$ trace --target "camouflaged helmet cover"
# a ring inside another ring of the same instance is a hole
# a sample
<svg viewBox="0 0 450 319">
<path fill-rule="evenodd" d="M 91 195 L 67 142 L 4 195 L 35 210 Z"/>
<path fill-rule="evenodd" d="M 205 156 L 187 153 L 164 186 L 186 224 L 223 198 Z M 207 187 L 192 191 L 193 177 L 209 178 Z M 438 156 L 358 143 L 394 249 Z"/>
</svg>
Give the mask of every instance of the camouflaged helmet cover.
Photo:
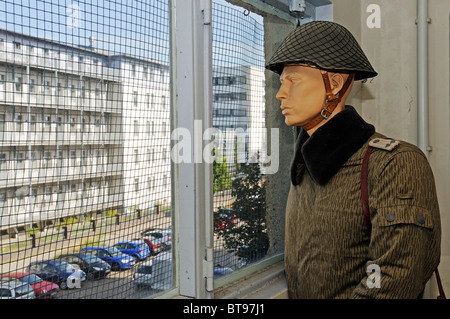
<svg viewBox="0 0 450 319">
<path fill-rule="evenodd" d="M 349 73 L 355 73 L 355 80 L 361 80 L 377 76 L 378 75 L 373 68 L 356 40 L 350 32 L 344 27 L 336 23 L 325 21 L 314 21 L 303 25 L 296 28 L 284 41 L 267 64 L 266 68 L 276 73 L 281 75 L 285 64 L 298 63 L 312 64 L 321 69 L 334 72 Z"/>
</svg>

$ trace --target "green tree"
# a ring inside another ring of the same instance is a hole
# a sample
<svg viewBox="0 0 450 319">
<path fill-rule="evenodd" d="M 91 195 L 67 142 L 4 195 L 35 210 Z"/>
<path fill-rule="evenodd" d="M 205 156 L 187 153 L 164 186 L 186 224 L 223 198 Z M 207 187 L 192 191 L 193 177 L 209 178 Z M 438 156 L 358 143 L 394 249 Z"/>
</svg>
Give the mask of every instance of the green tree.
<svg viewBox="0 0 450 319">
<path fill-rule="evenodd" d="M 220 161 L 214 160 L 213 165 L 213 175 L 214 181 L 213 179 L 214 187 L 214 193 L 216 193 L 231 188 L 232 184 L 231 176 L 227 164 L 226 158 L 222 157 Z M 216 154 L 216 150 L 214 147 L 213 152 L 214 157 Z"/>
<path fill-rule="evenodd" d="M 265 255 L 269 246 L 269 241 L 266 229 L 266 212 L 265 185 L 261 173 L 259 163 L 247 163 L 241 165 L 238 175 L 232 182 L 232 194 L 236 199 L 232 206 L 231 214 L 234 214 L 239 220 L 239 224 L 228 223 L 226 227 L 215 227 L 215 233 L 224 238 L 225 245 L 225 249 L 236 251 L 240 257 L 244 258 L 250 262 Z M 216 226 L 219 219 L 223 219 L 223 216 L 230 215 L 230 211 L 226 209 L 220 209 L 215 215 Z M 229 216 L 230 221 L 235 216 Z"/>
</svg>

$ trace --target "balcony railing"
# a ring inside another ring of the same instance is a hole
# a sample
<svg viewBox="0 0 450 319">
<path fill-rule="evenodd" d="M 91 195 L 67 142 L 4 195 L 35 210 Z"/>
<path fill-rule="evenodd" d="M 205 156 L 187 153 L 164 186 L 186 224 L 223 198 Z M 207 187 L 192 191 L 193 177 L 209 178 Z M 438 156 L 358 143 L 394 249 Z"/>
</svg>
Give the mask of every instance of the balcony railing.
<svg viewBox="0 0 450 319">
<path fill-rule="evenodd" d="M 118 81 L 120 76 L 120 70 L 99 64 L 88 63 L 84 61 L 72 61 L 65 58 L 58 57 L 58 54 L 50 54 L 47 56 L 38 56 L 37 54 L 28 52 L 26 49 L 15 49 L 11 51 L 0 51 L 0 62 L 33 67 L 48 70 L 52 70 L 75 75 L 102 79 L 110 81 Z"/>
<path fill-rule="evenodd" d="M 69 110 L 78 110 L 83 109 L 84 111 L 95 112 L 118 113 L 122 113 L 122 103 L 121 94 L 117 93 L 109 93 L 109 99 L 106 93 L 85 93 L 83 97 L 78 89 L 72 95 L 68 89 L 64 89 L 59 92 L 56 88 L 46 88 L 40 85 L 34 85 L 31 93 L 29 84 L 20 84 L 20 91 L 17 91 L 16 84 L 11 82 L 0 84 L 0 104 L 21 105 L 25 106 L 30 105 L 34 107 L 40 107 Z"/>
</svg>

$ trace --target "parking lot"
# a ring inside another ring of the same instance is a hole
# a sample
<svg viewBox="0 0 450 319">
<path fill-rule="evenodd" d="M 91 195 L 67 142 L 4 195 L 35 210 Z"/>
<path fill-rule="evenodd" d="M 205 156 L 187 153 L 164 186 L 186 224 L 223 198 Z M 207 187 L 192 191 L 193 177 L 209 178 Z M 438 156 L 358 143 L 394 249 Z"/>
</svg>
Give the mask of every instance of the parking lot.
<svg viewBox="0 0 450 319">
<path fill-rule="evenodd" d="M 67 239 L 55 241 L 48 243 L 41 243 L 36 247 L 15 252 L 4 253 L 0 255 L 0 274 L 5 274 L 25 271 L 28 265 L 32 262 L 56 258 L 63 253 L 72 252 L 77 252 L 86 242 L 90 242 L 95 239 L 93 246 L 98 245 L 112 246 L 117 243 L 122 241 L 135 239 L 140 237 L 142 232 L 147 229 L 162 227 L 166 228 L 171 227 L 171 218 L 162 214 L 123 221 L 119 224 L 98 223 L 95 231 L 91 229 L 82 233 L 73 233 Z M 56 299 L 129 299 L 144 298 L 161 291 L 148 288 L 134 287 L 136 286 L 133 282 L 133 276 L 136 265 L 143 261 L 140 261 L 131 269 L 117 271 L 111 271 L 105 278 L 94 280 L 86 280 L 81 283 L 81 288 L 77 288 L 62 290 L 56 295 Z M 5 241 L 1 245 L 6 246 Z M 146 259 L 148 260 L 153 258 L 153 256 Z"/>
<path fill-rule="evenodd" d="M 81 288 L 77 288 L 64 290 L 61 290 L 56 297 L 56 299 L 137 299 L 151 297 L 152 295 L 160 292 L 159 290 L 155 290 L 148 287 L 137 287 L 133 282 L 132 276 L 135 268 L 122 271 L 112 271 L 107 277 L 102 279 L 89 281 L 87 280 L 81 283 Z"/>
</svg>

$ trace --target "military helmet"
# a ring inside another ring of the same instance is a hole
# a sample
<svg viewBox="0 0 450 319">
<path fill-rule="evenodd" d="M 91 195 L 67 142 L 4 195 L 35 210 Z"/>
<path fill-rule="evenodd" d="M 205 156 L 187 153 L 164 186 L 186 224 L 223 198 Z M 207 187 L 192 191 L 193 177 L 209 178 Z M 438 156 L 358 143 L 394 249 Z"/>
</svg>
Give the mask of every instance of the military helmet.
<svg viewBox="0 0 450 319">
<path fill-rule="evenodd" d="M 267 64 L 266 68 L 278 74 L 282 74 L 285 64 L 311 64 L 321 69 L 332 72 L 351 73 L 355 73 L 355 80 L 361 80 L 377 76 L 378 75 L 373 68 L 356 40 L 350 32 L 344 27 L 334 22 L 322 21 L 314 21 L 297 27 L 284 41 Z"/>
</svg>

